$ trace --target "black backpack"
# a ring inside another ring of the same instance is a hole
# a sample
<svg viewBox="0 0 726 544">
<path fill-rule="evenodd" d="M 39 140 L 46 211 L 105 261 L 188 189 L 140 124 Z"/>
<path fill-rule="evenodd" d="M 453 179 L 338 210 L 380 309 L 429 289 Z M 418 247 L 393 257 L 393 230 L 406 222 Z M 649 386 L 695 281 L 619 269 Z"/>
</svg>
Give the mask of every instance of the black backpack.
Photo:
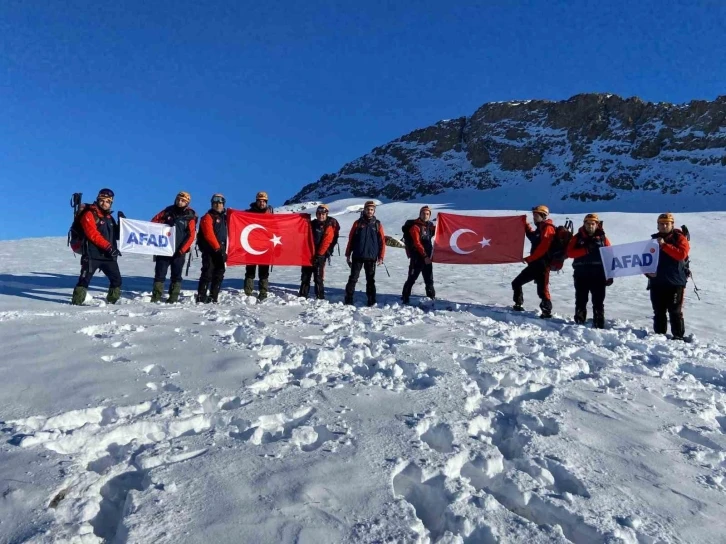
<svg viewBox="0 0 726 544">
<path fill-rule="evenodd" d="M 340 230 L 340 225 L 338 221 L 333 217 L 329 216 L 326 221 L 326 226 L 333 228 L 334 234 L 333 239 L 331 243 L 327 252 L 327 256 L 329 257 L 333 254 L 333 249 L 338 243 L 339 234 Z"/>
<path fill-rule="evenodd" d="M 77 211 L 75 211 L 74 218 L 68 233 L 68 245 L 75 254 L 82 255 L 83 251 L 83 246 L 86 240 L 85 234 L 81 226 L 80 221 L 84 214 L 89 211 L 94 214 L 95 221 L 98 225 L 99 219 L 98 215 L 89 208 L 90 204 L 80 203 L 76 207 Z"/>
<path fill-rule="evenodd" d="M 405 248 L 407 255 L 411 255 L 414 250 L 413 241 L 410 232 L 411 228 L 415 223 L 417 219 L 408 219 L 402 227 L 403 235 L 403 240 Z"/>
<path fill-rule="evenodd" d="M 690 269 L 690 256 L 687 256 L 684 262 L 684 267 L 687 280 L 692 278 L 692 273 Z M 687 241 L 690 243 L 690 233 L 688 229 L 685 225 L 681 225 L 681 230 Z"/>
<path fill-rule="evenodd" d="M 555 226 L 555 233 L 548 252 L 548 258 L 551 271 L 557 271 L 561 270 L 566 259 L 566 249 L 574 233 L 574 226 L 571 220 L 567 218 L 564 225 Z"/>
</svg>

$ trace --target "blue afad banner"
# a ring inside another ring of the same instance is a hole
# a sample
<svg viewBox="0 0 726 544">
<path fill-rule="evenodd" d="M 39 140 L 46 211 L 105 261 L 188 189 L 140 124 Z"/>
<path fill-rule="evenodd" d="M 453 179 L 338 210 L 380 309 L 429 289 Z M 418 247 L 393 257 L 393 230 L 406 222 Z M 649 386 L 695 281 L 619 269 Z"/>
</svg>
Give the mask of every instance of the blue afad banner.
<svg viewBox="0 0 726 544">
<path fill-rule="evenodd" d="M 120 221 L 119 250 L 123 253 L 136 253 L 150 255 L 169 256 L 173 256 L 175 249 L 175 229 L 165 224 L 154 223 L 145 221 L 134 220 L 123 218 Z"/>
<path fill-rule="evenodd" d="M 607 278 L 613 278 L 653 273 L 657 271 L 660 250 L 656 240 L 651 239 L 646 241 L 602 247 L 600 249 L 604 270 Z"/>
</svg>

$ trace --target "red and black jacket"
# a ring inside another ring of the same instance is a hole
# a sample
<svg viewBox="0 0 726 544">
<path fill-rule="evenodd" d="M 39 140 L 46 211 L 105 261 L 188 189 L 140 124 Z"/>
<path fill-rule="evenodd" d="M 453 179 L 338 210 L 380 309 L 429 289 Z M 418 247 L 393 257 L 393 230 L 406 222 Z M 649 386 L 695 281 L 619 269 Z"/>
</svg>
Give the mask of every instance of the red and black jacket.
<svg viewBox="0 0 726 544">
<path fill-rule="evenodd" d="M 584 227 L 580 227 L 577 233 L 571 238 L 566 250 L 567 258 L 573 258 L 574 277 L 598 277 L 605 281 L 606 278 L 599 249 L 611 245 L 609 240 L 602 229 L 598 228 L 592 236 L 585 231 Z"/>
<path fill-rule="evenodd" d="M 330 247 L 335 235 L 335 231 L 331 223 L 327 219 L 324 221 L 320 221 L 317 219 L 313 219 L 310 224 L 313 236 L 315 251 L 316 256 L 326 256 L 331 247 Z"/>
<path fill-rule="evenodd" d="M 155 223 L 167 224 L 169 226 L 175 228 L 175 251 L 181 254 L 187 253 L 190 249 L 195 239 L 196 233 L 196 221 L 197 217 L 195 211 L 188 206 L 181 208 L 173 205 L 166 208 L 154 216 L 151 221 Z"/>
<path fill-rule="evenodd" d="M 382 225 L 374 216 L 370 219 L 363 217 L 360 218 L 353 223 L 349 236 L 345 253 L 347 258 L 352 256 L 353 259 L 367 260 L 372 261 L 379 260 L 383 260 L 385 253 L 385 237 Z"/>
<path fill-rule="evenodd" d="M 82 213 L 79 222 L 84 234 L 86 241 L 83 246 L 83 254 L 94 260 L 116 260 L 116 257 L 111 257 L 107 253 L 116 247 L 117 224 L 110 210 L 106 212 L 102 210 L 94 203 L 86 207 Z"/>
<path fill-rule="evenodd" d="M 690 249 L 690 245 L 684 233 L 679 229 L 674 229 L 671 233 L 664 235 L 657 233 L 652 235 L 652 239 L 662 238 L 664 242 L 660 247 L 659 259 L 656 276 L 650 280 L 652 286 L 685 286 L 687 282 L 686 263 Z"/>
<path fill-rule="evenodd" d="M 547 219 L 537 224 L 536 228 L 532 228 L 529 224 L 526 224 L 526 230 L 525 234 L 532 244 L 529 256 L 523 259 L 529 264 L 546 258 L 555 233 L 555 228 L 551 219 Z"/>
<path fill-rule="evenodd" d="M 433 240 L 435 233 L 435 227 L 432 221 L 424 221 L 419 218 L 417 218 L 409 230 L 409 234 L 415 251 L 421 258 L 431 257 L 433 250 Z"/>
<path fill-rule="evenodd" d="M 199 237 L 197 243 L 200 250 L 204 253 L 214 252 L 220 250 L 224 253 L 227 248 L 228 228 L 226 211 L 218 212 L 211 208 L 200 220 L 200 224 Z"/>
</svg>

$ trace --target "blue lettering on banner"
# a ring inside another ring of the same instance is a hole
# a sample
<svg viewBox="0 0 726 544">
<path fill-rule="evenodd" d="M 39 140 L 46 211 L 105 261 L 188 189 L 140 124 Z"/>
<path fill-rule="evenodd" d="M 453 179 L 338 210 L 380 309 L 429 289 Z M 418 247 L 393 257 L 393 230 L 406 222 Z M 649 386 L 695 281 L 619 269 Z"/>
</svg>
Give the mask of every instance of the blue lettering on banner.
<svg viewBox="0 0 726 544">
<path fill-rule="evenodd" d="M 131 232 L 126 242 L 127 246 L 128 244 L 152 246 L 160 248 L 165 248 L 169 246 L 169 237 L 162 235 L 157 236 L 153 234 L 139 233 L 138 238 L 135 232 Z"/>
<path fill-rule="evenodd" d="M 651 266 L 653 259 L 652 254 L 645 253 L 640 255 L 636 254 L 632 255 L 625 255 L 618 259 L 618 257 L 613 257 L 611 268 L 612 271 L 618 268 L 643 267 Z"/>
</svg>

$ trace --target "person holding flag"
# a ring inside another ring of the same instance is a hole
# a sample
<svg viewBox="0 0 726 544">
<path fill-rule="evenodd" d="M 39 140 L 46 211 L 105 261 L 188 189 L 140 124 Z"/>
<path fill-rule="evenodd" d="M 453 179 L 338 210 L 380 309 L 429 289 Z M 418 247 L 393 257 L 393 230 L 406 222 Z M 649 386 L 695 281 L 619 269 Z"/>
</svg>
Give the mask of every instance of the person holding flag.
<svg viewBox="0 0 726 544">
<path fill-rule="evenodd" d="M 122 283 L 122 278 L 116 258 L 122 255 L 117 248 L 117 225 L 112 215 L 111 209 L 114 198 L 114 192 L 110 189 L 101 189 L 98 194 L 95 203 L 85 207 L 74 221 L 78 223 L 82 231 L 84 240 L 82 245 L 81 270 L 77 284 L 73 291 L 71 305 L 82 305 L 86 299 L 88 287 L 96 271 L 100 269 L 109 280 L 109 287 L 106 299 L 108 303 L 115 304 L 120 297 L 120 290 Z"/>
<path fill-rule="evenodd" d="M 593 328 L 604 329 L 604 303 L 607 286 L 612 285 L 613 279 L 606 279 L 600 248 L 607 247 L 611 245 L 602 228 L 602 222 L 597 214 L 593 213 L 585 215 L 583 225 L 571 239 L 567 246 L 566 255 L 574 260 L 573 264 L 575 293 L 575 323 L 584 324 L 587 318 L 587 310 L 588 298 L 592 294 L 593 318 Z"/>
<path fill-rule="evenodd" d="M 225 265 L 227 258 L 227 238 L 228 234 L 227 217 L 225 206 L 226 202 L 224 195 L 217 193 L 211 197 L 211 208 L 201 219 L 197 244 L 202 254 L 202 264 L 201 273 L 198 285 L 197 303 L 217 303 L 219 294 L 225 273 Z"/>
<path fill-rule="evenodd" d="M 268 205 L 268 196 L 265 191 L 261 191 L 256 194 L 256 200 L 252 203 L 247 211 L 252 213 L 267 214 L 274 214 L 273 208 Z M 261 301 L 266 299 L 268 294 L 269 283 L 270 265 L 259 265 L 258 285 L 259 290 L 257 299 Z M 245 295 L 250 296 L 253 294 L 255 276 L 258 266 L 256 265 L 247 265 L 245 270 L 244 289 Z"/>
<path fill-rule="evenodd" d="M 325 298 L 324 287 L 324 276 L 325 264 L 333 247 L 333 241 L 335 237 L 335 226 L 329 219 L 329 208 L 324 204 L 320 204 L 316 210 L 316 217 L 310 224 L 314 242 L 315 251 L 313 259 L 312 266 L 303 266 L 301 269 L 301 283 L 298 297 L 307 298 L 309 293 L 311 277 L 315 285 L 315 294 L 317 299 L 321 300 Z"/>
<path fill-rule="evenodd" d="M 435 299 L 435 293 L 432 262 L 431 258 L 433 250 L 433 241 L 435 233 L 435 227 L 431 220 L 431 209 L 427 206 L 423 206 L 419 212 L 419 216 L 413 223 L 404 237 L 405 241 L 410 239 L 410 248 L 406 243 L 406 251 L 410 260 L 407 279 L 403 286 L 402 299 L 403 304 L 409 304 L 413 286 L 421 273 L 423 273 L 426 295 L 431 299 Z"/>
<path fill-rule="evenodd" d="M 347 262 L 351 270 L 350 276 L 346 285 L 344 303 L 352 306 L 355 287 L 360 275 L 361 269 L 365 269 L 366 283 L 367 306 L 372 306 L 376 304 L 376 294 L 375 277 L 376 265 L 383 263 L 385 252 L 385 239 L 384 232 L 381 222 L 375 217 L 376 205 L 374 201 L 367 201 L 360 218 L 354 222 L 350 232 L 345 253 Z"/>
<path fill-rule="evenodd" d="M 656 273 L 645 274 L 649 277 L 651 303 L 654 313 L 654 332 L 658 334 L 666 334 L 669 317 L 673 340 L 683 340 L 685 333 L 685 322 L 683 314 L 683 305 L 685 289 L 687 279 L 686 264 L 689 256 L 690 246 L 688 239 L 681 229 L 674 229 L 674 216 L 669 212 L 658 215 L 657 226 L 658 232 L 650 236 L 659 243 L 659 259 Z"/>
<path fill-rule="evenodd" d="M 163 256 L 159 255 L 155 256 L 155 273 L 152 291 L 151 302 L 159 302 L 163 294 L 164 284 L 169 269 L 171 266 L 171 281 L 170 285 L 168 303 L 174 303 L 178 302 L 182 284 L 182 274 L 185 256 L 190 250 L 196 235 L 196 223 L 197 217 L 195 211 L 189 206 L 192 197 L 188 192 L 182 191 L 176 194 L 175 203 L 161 211 L 152 218 L 150 222 L 165 224 L 175 229 L 175 251 L 172 257 Z"/>
<path fill-rule="evenodd" d="M 522 261 L 528 266 L 512 281 L 514 307 L 514 311 L 524 311 L 523 285 L 532 281 L 536 283 L 538 295 L 540 299 L 541 318 L 552 318 L 552 305 L 549 290 L 549 282 L 550 268 L 548 258 L 548 252 L 555 234 L 555 227 L 552 221 L 548 219 L 549 211 L 548 206 L 540 205 L 532 208 L 533 220 L 535 224 L 534 229 L 529 223 L 525 223 L 525 234 L 532 244 L 530 254 Z"/>
</svg>

